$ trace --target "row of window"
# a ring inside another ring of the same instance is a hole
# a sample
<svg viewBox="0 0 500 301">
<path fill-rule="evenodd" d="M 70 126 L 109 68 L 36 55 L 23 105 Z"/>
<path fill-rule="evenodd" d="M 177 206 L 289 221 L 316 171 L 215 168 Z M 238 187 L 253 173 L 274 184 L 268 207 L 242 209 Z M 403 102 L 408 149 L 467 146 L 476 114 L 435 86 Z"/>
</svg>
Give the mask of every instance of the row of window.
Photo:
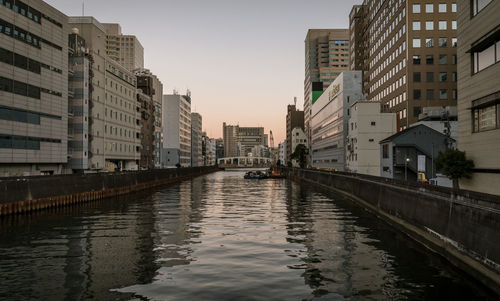
<svg viewBox="0 0 500 301">
<path fill-rule="evenodd" d="M 435 4 L 433 3 L 429 3 L 424 5 L 425 13 L 434 13 Z M 446 13 L 447 11 L 447 4 L 445 3 L 439 3 L 438 6 L 438 12 L 441 13 Z M 421 4 L 413 4 L 412 8 L 412 12 L 415 14 L 421 13 Z M 456 3 L 451 3 L 451 12 L 457 12 L 457 7 Z"/>
<path fill-rule="evenodd" d="M 0 106 L 0 120 L 14 121 L 19 122 L 35 124 L 40 125 L 40 117 L 50 118 L 52 119 L 61 120 L 61 117 L 59 116 L 48 114 L 13 108 L 2 106 Z"/>
<path fill-rule="evenodd" d="M 439 94 L 439 99 L 442 100 L 448 100 L 448 90 L 446 89 L 440 89 L 438 90 Z M 422 98 L 422 93 L 420 89 L 414 89 L 413 92 L 413 96 L 414 100 L 421 100 Z M 434 99 L 435 94 L 434 89 L 427 89 L 426 92 L 426 99 L 429 100 L 434 100 L 435 98 Z M 457 99 L 457 91 L 456 89 L 452 89 L 452 99 L 455 100 Z"/>
<path fill-rule="evenodd" d="M 8 8 L 11 9 L 17 13 L 22 15 L 37 23 L 41 24 L 41 19 L 42 17 L 57 26 L 63 28 L 61 23 L 46 15 L 41 13 L 37 10 L 21 1 L 17 0 L 0 0 L 0 5 L 3 5 Z"/>
<path fill-rule="evenodd" d="M 480 108 L 475 108 L 472 110 L 473 132 L 479 132 L 486 131 L 494 129 L 500 129 L 500 103 L 492 103 L 487 106 Z"/>
<path fill-rule="evenodd" d="M 440 37 L 442 38 L 438 38 L 438 46 L 441 47 L 448 47 L 448 38 L 444 37 Z M 435 44 L 434 38 L 425 38 L 425 47 L 428 48 L 433 48 Z M 412 42 L 413 48 L 422 48 L 421 43 L 422 39 L 420 38 L 414 38 Z M 457 38 L 451 38 L 451 46 L 453 47 L 457 47 Z"/>
<path fill-rule="evenodd" d="M 61 69 L 42 63 L 24 56 L 13 52 L 3 48 L 0 48 L 0 62 L 12 65 L 29 71 L 34 73 L 41 74 L 41 67 L 58 73 L 62 73 Z"/>
<path fill-rule="evenodd" d="M 483 50 L 479 51 L 472 52 L 472 56 L 473 62 L 472 61 L 473 69 L 473 73 L 476 73 L 490 66 L 495 64 L 500 61 L 500 41 L 495 41 L 497 42 L 493 42 Z"/>
<path fill-rule="evenodd" d="M 448 56 L 445 54 L 440 54 L 439 57 L 439 63 L 440 65 L 444 65 L 448 64 Z M 426 65 L 433 65 L 434 63 L 434 55 L 426 55 L 425 58 Z M 413 64 L 416 65 L 420 65 L 421 63 L 421 55 L 414 55 L 413 58 Z M 457 56 L 452 54 L 451 59 L 451 64 L 456 66 L 457 62 Z"/>
<path fill-rule="evenodd" d="M 448 72 L 439 72 L 438 75 L 438 81 L 441 82 L 447 82 L 448 80 Z M 413 72 L 413 82 L 417 82 L 417 83 L 422 81 L 421 74 L 421 72 Z M 426 72 L 426 82 L 431 83 L 429 82 L 434 82 L 434 72 Z M 457 73 L 452 71 L 451 76 L 451 81 L 456 83 L 457 79 Z"/>
<path fill-rule="evenodd" d="M 45 138 L 37 137 L 33 137 L 13 135 L 0 134 L 0 148 L 19 149 L 40 150 L 40 142 L 57 143 L 61 143 L 60 139 Z"/>
<path fill-rule="evenodd" d="M 14 80 L 2 77 L 0 77 L 0 91 L 3 91 L 20 95 L 29 97 L 31 98 L 40 99 L 40 93 L 42 92 L 61 97 L 62 93 L 28 84 Z"/>
<path fill-rule="evenodd" d="M 0 20 L 0 32 L 6 35 L 10 36 L 26 43 L 32 46 L 41 49 L 41 42 L 61 51 L 62 47 L 38 36 L 29 32 L 1 19 Z"/>
<path fill-rule="evenodd" d="M 434 29 L 434 21 L 425 21 L 425 30 L 429 31 L 433 31 Z M 412 30 L 415 31 L 420 31 L 421 29 L 421 21 L 413 21 L 412 24 Z M 438 29 L 441 30 L 447 30 L 448 26 L 447 25 L 447 21 L 437 21 L 438 23 Z M 451 21 L 451 29 L 456 31 L 457 27 L 457 21 Z"/>
</svg>

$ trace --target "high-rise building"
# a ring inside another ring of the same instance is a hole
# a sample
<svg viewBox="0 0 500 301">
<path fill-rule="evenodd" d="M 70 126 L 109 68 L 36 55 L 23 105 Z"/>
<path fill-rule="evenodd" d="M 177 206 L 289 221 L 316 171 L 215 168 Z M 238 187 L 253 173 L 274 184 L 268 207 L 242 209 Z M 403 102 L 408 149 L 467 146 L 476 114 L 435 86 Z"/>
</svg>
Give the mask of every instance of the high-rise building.
<svg viewBox="0 0 500 301">
<path fill-rule="evenodd" d="M 89 69 L 89 85 L 90 93 L 89 102 L 88 131 L 89 139 L 88 168 L 92 170 L 138 170 L 140 155 L 140 106 L 137 100 L 137 88 L 135 75 L 113 60 L 106 55 L 106 38 L 104 26 L 92 17 L 69 17 L 69 26 L 74 33 L 77 29 L 79 35 L 85 40 L 91 63 Z"/>
<path fill-rule="evenodd" d="M 64 166 L 67 162 L 68 117 L 68 41 L 67 16 L 40 0 L 35 0 L 27 2 L 0 1 L 0 176 L 11 176 L 57 174 L 62 173 Z"/>
<path fill-rule="evenodd" d="M 202 117 L 199 113 L 193 112 L 191 115 L 191 166 L 195 167 L 202 166 Z"/>
<path fill-rule="evenodd" d="M 363 71 L 363 92 L 367 100 L 382 102 L 383 107 L 396 113 L 398 130 L 404 129 L 418 120 L 419 115 L 424 107 L 456 105 L 457 93 L 456 50 L 457 42 L 456 33 L 457 25 L 456 0 L 430 1 L 426 3 L 415 0 L 397 1 L 365 0 L 361 6 L 355 5 L 350 13 L 351 47 L 351 67 Z"/>
<path fill-rule="evenodd" d="M 123 35 L 119 24 L 113 23 L 103 23 L 106 34 L 106 53 L 109 57 L 125 67 L 129 71 L 140 68 L 144 68 L 144 49 L 135 35 Z"/>
<path fill-rule="evenodd" d="M 304 125 L 307 138 L 311 142 L 311 109 L 313 104 L 327 87 L 332 83 L 341 72 L 349 70 L 350 63 L 349 52 L 349 29 L 309 29 L 305 41 L 305 69 L 304 92 Z M 290 148 L 290 142 L 286 144 Z"/>
<path fill-rule="evenodd" d="M 251 153 L 254 146 L 265 145 L 265 136 L 263 127 L 244 127 L 228 125 L 224 121 L 223 126 L 224 152 L 224 156 L 227 157 L 246 156 Z"/>
<path fill-rule="evenodd" d="M 161 157 L 160 153 L 163 146 L 162 129 L 162 108 L 163 86 L 162 82 L 158 78 L 157 76 L 152 73 L 147 69 L 140 68 L 133 71 L 137 78 L 137 87 L 145 94 L 151 97 L 153 102 L 154 108 L 154 166 L 158 168 L 161 166 Z"/>
<path fill-rule="evenodd" d="M 189 90 L 185 95 L 172 94 L 163 96 L 162 111 L 163 148 L 161 153 L 162 165 L 164 167 L 176 167 L 178 164 L 183 167 L 191 167 L 191 98 Z"/>
<path fill-rule="evenodd" d="M 292 132 L 294 128 L 298 127 L 304 130 L 304 111 L 297 110 L 295 105 L 287 105 L 286 128 L 286 140 L 287 144 L 286 155 L 286 162 L 290 161 L 291 154 L 295 151 L 294 146 L 292 142 Z M 308 146 L 307 142 L 304 146 Z"/>
<path fill-rule="evenodd" d="M 500 21 L 499 17 L 500 7 L 500 1 L 489 0 L 481 1 L 459 0 L 457 4 L 459 9 L 458 16 L 458 86 L 458 149 L 466 152 L 467 157 L 475 162 L 475 167 L 471 179 L 460 179 L 461 188 L 493 194 L 500 195 L 500 152 Z"/>
</svg>

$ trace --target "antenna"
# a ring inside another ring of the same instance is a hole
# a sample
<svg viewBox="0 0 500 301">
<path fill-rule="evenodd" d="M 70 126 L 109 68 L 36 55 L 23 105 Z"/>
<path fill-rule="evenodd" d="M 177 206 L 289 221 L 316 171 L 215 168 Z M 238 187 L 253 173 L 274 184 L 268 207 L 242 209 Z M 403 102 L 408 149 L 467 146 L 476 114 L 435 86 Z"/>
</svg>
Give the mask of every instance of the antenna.
<svg viewBox="0 0 500 301">
<path fill-rule="evenodd" d="M 294 97 L 294 105 L 296 106 L 297 101 L 297 97 Z"/>
</svg>

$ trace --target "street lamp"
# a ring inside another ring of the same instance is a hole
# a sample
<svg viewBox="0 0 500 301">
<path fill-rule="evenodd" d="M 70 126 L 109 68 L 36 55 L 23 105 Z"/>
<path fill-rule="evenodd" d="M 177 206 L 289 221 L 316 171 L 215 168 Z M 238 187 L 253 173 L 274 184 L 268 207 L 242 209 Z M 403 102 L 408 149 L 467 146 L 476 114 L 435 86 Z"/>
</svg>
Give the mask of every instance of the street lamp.
<svg viewBox="0 0 500 301">
<path fill-rule="evenodd" d="M 410 158 L 406 157 L 405 162 L 405 181 L 407 181 L 407 166 L 410 161 Z"/>
</svg>

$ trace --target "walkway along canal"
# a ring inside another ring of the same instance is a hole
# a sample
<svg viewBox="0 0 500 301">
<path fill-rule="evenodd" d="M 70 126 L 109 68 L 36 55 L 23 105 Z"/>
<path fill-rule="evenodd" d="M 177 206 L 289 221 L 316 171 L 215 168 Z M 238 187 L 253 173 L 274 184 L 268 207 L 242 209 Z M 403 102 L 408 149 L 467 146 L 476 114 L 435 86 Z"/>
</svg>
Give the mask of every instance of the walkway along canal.
<svg viewBox="0 0 500 301">
<path fill-rule="evenodd" d="M 242 172 L 224 172 L 220 171 L 153 190 L 141 192 L 109 200 L 84 203 L 80 205 L 35 212 L 31 214 L 3 216 L 0 220 L 0 300 L 291 300 L 397 300 L 401 299 L 426 300 L 493 300 L 498 296 L 450 264 L 343 195 L 302 182 L 298 183 L 286 179 L 244 180 Z"/>
</svg>

